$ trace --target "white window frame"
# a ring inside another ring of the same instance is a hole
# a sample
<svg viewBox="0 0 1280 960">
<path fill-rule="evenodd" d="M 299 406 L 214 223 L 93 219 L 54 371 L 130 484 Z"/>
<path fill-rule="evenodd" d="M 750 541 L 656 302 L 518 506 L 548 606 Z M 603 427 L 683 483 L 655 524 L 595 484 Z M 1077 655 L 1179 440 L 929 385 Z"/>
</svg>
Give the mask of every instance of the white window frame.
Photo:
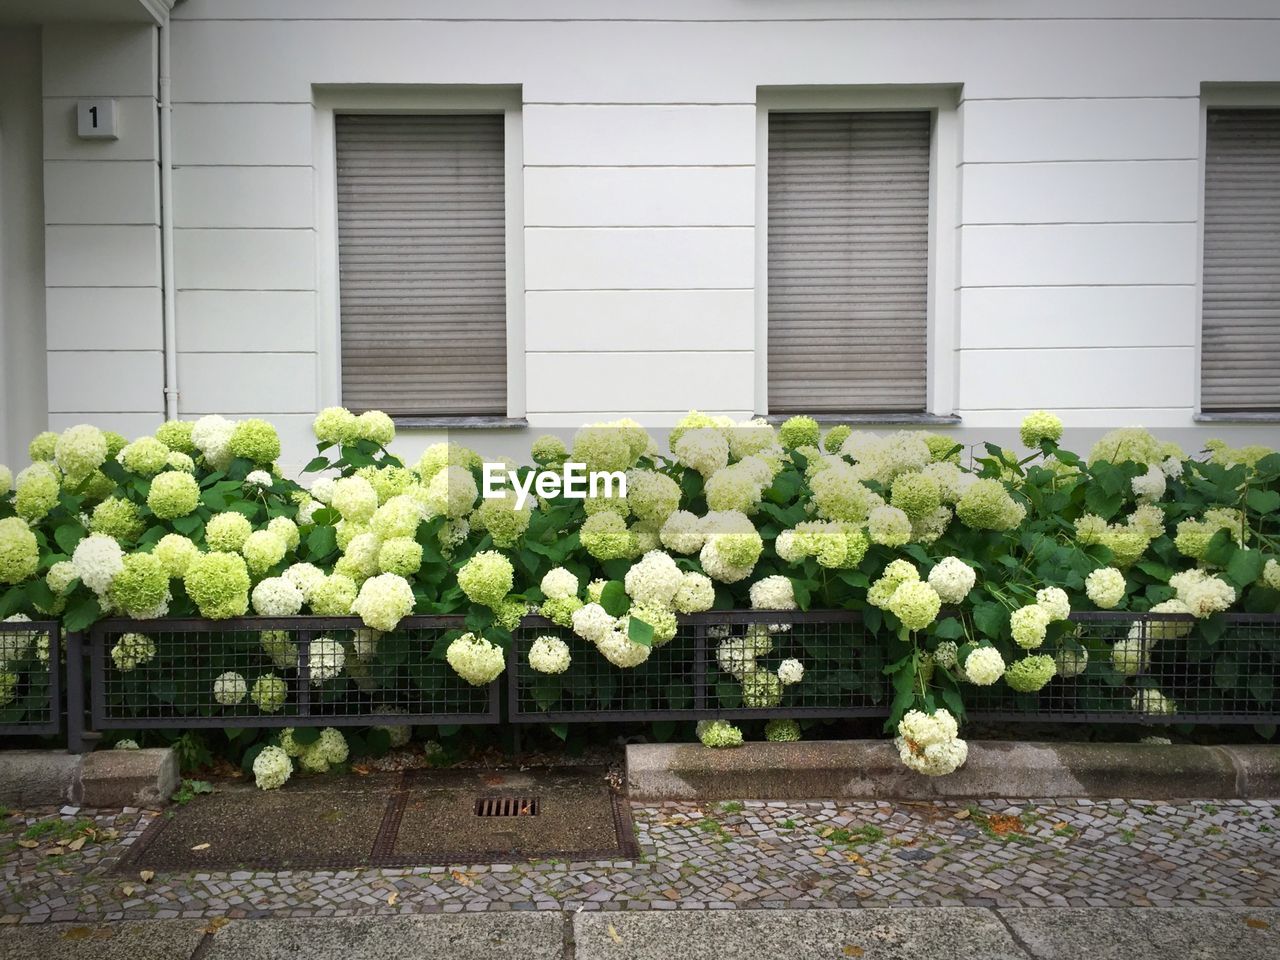
<svg viewBox="0 0 1280 960">
<path fill-rule="evenodd" d="M 954 86 L 898 86 L 892 87 L 762 87 L 757 90 L 755 387 L 756 409 L 768 416 L 768 194 L 769 112 L 929 111 L 932 116 L 929 189 L 929 247 L 926 308 L 926 410 L 923 415 L 894 412 L 860 414 L 852 416 L 824 415 L 818 419 L 868 423 L 955 421 L 958 373 L 957 244 L 959 189 L 959 88 Z"/>
<path fill-rule="evenodd" d="M 1280 412 L 1260 410 L 1255 412 L 1243 411 L 1228 412 L 1204 411 L 1202 404 L 1202 377 L 1205 203 L 1207 168 L 1207 117 L 1210 109 L 1280 109 L 1280 86 L 1273 84 L 1205 84 L 1201 87 L 1199 125 L 1199 171 L 1198 184 L 1197 269 L 1195 283 L 1196 311 L 1194 377 L 1194 420 L 1198 422 L 1223 423 L 1280 422 Z"/>
<path fill-rule="evenodd" d="M 491 113 L 504 115 L 506 323 L 507 349 L 506 419 L 519 421 L 526 416 L 522 95 L 517 86 L 314 87 L 313 157 L 316 186 L 318 350 L 320 407 L 341 404 L 341 356 L 335 120 L 337 114 L 403 114 L 414 115 Z M 459 416 L 404 418 L 413 426 L 461 426 L 478 418 Z"/>
</svg>

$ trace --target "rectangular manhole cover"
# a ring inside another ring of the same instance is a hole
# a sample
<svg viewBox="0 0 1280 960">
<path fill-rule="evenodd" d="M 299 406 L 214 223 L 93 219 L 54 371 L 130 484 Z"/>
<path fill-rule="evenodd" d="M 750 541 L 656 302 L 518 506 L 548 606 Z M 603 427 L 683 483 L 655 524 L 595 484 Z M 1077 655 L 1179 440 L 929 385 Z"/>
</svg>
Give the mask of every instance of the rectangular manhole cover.
<svg viewBox="0 0 1280 960">
<path fill-rule="evenodd" d="M 250 783 L 219 784 L 213 794 L 173 808 L 151 825 L 113 870 L 122 875 L 144 870 L 172 873 L 246 869 L 278 870 L 510 862 L 533 859 L 592 860 L 637 858 L 629 806 L 607 785 L 605 768 L 572 768 L 540 771 L 424 770 L 401 775 L 296 779 L 279 791 L 261 792 Z"/>
</svg>

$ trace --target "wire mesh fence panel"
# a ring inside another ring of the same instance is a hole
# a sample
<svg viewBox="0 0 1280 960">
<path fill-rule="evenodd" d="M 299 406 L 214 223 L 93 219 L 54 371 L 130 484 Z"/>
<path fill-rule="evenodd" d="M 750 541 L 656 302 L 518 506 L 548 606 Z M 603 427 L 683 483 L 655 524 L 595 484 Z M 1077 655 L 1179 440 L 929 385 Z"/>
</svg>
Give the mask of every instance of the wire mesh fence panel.
<svg viewBox="0 0 1280 960">
<path fill-rule="evenodd" d="M 1033 655 L 1049 655 L 1054 657 L 1058 673 L 1041 689 L 1034 692 L 1018 692 L 1003 679 L 987 687 L 962 682 L 961 689 L 968 717 L 974 720 L 1034 720 L 1135 722 L 1141 719 L 1132 704 L 1136 691 L 1132 673 L 1124 674 L 1129 656 L 1138 663 L 1145 648 L 1145 633 L 1133 629 L 1134 617 L 1117 618 L 1105 615 L 1073 614 L 1071 623 L 1059 639 L 1047 641 L 1044 647 L 1028 652 Z"/>
<path fill-rule="evenodd" d="M 509 716 L 513 722 L 556 722 L 582 720 L 632 720 L 693 718 L 701 716 L 695 669 L 699 627 L 681 622 L 674 638 L 665 644 L 654 646 L 644 662 L 632 667 L 616 667 L 591 643 L 541 617 L 528 617 L 515 632 L 508 670 Z M 553 637 L 567 644 L 571 658 L 568 668 L 561 673 L 541 673 L 530 667 L 529 652 L 540 637 Z"/>
<path fill-rule="evenodd" d="M 94 627 L 91 644 L 91 695 L 93 724 L 101 728 L 285 726 L 305 720 L 330 725 L 493 722 L 498 720 L 496 684 L 476 688 L 460 678 L 444 660 L 448 643 L 461 632 L 460 618 L 405 618 L 394 632 L 382 634 L 363 628 L 355 618 L 293 617 L 280 619 L 105 621 Z"/>
<path fill-rule="evenodd" d="M 62 661 L 59 626 L 56 621 L 2 621 L 0 625 L 0 735 L 45 735 L 58 733 L 60 729 Z"/>
<path fill-rule="evenodd" d="M 703 662 L 707 691 L 707 715 L 732 718 L 761 718 L 777 716 L 844 717 L 885 715 L 892 698 L 889 682 L 883 671 L 889 656 L 883 644 L 876 642 L 858 615 L 841 611 L 773 612 L 752 611 L 707 615 L 709 622 L 704 622 L 706 655 Z"/>
<path fill-rule="evenodd" d="M 1136 678 L 1141 686 L 1139 704 L 1149 719 L 1173 722 L 1259 723 L 1280 718 L 1280 623 L 1273 617 L 1242 614 L 1228 617 L 1220 629 L 1189 619 L 1146 624 L 1148 641 L 1143 672 Z"/>
</svg>

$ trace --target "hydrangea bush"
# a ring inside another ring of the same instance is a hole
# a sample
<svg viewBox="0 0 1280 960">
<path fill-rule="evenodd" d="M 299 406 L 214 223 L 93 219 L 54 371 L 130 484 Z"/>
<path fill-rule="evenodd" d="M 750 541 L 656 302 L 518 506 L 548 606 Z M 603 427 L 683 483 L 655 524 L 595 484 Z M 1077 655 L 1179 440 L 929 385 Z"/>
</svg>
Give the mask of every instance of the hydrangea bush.
<svg viewBox="0 0 1280 960">
<path fill-rule="evenodd" d="M 1141 675 L 1146 648 L 1133 636 L 1112 644 L 1079 635 L 1071 611 L 1098 610 L 1186 614 L 1154 639 L 1185 644 L 1187 657 L 1211 661 L 1217 689 L 1271 703 L 1274 674 L 1261 681 L 1248 658 L 1216 654 L 1226 611 L 1276 612 L 1280 607 L 1280 454 L 1213 443 L 1194 457 L 1138 428 L 1112 430 L 1083 457 L 1060 447 L 1062 421 L 1040 410 L 1021 425 L 1022 452 L 986 445 L 965 449 L 940 434 L 912 430 L 878 434 L 796 417 L 779 426 L 691 412 L 672 430 L 665 450 L 633 420 L 586 426 L 569 443 L 543 436 L 532 443 L 533 466 L 511 466 L 519 476 L 569 460 L 628 474 L 626 498 L 480 497 L 481 455 L 455 443 L 436 443 L 410 464 L 388 451 L 396 432 L 388 416 L 329 408 L 314 419 L 319 451 L 299 483 L 280 475 L 280 439 L 265 420 L 173 422 L 134 441 L 84 425 L 34 439 L 30 465 L 16 474 L 0 466 L 0 617 L 58 618 L 73 631 L 111 614 L 143 621 L 170 616 L 356 616 L 367 629 L 312 645 L 311 679 L 330 695 L 342 685 L 366 692 L 397 667 L 391 635 L 409 614 L 462 614 L 466 625 L 435 640 L 431 660 L 469 684 L 484 686 L 503 672 L 514 629 L 527 613 L 541 613 L 563 632 L 538 638 L 526 657 L 539 702 L 552 700 L 588 666 L 602 703 L 616 696 L 615 672 L 659 670 L 683 614 L 730 609 L 784 611 L 832 608 L 859 611 L 874 639 L 876 677 L 855 676 L 820 658 L 783 654 L 773 639 L 787 619 L 717 637 L 720 671 L 745 707 L 782 707 L 808 684 L 862 685 L 889 676 L 894 696 L 889 724 L 906 765 L 925 773 L 944 773 L 964 762 L 964 707 L 1001 688 L 1029 696 L 1061 676 L 1083 676 L 1106 697 L 1176 719 L 1177 699 Z M 289 634 L 263 630 L 251 652 L 174 682 L 199 689 L 207 710 L 279 712 L 287 702 L 299 654 Z M 36 654 L 0 644 L 0 711 L 13 703 Z M 110 657 L 123 676 L 158 654 L 141 627 L 120 639 Z M 254 773 L 266 785 L 288 778 L 279 754 L 254 753 Z M 337 748 L 307 760 L 283 741 L 271 747 L 309 771 L 334 765 Z M 729 724 L 707 724 L 699 735 L 709 745 L 732 745 L 742 734 Z M 797 725 L 772 724 L 770 739 L 796 739 Z"/>
</svg>

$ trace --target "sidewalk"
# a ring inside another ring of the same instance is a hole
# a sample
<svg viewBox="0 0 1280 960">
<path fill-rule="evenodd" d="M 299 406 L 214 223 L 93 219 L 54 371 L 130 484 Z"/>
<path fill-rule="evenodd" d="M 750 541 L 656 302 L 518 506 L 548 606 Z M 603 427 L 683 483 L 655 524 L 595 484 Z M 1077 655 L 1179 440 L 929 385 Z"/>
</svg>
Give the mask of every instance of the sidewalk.
<svg viewBox="0 0 1280 960">
<path fill-rule="evenodd" d="M 249 870 L 142 877 L 110 871 L 158 814 L 150 811 L 28 811 L 9 819 L 10 837 L 24 837 L 38 822 L 90 823 L 100 841 L 58 854 L 0 839 L 0 957 L 186 957 L 277 956 L 409 957 L 451 956 L 592 957 L 1049 957 L 1054 956 L 1267 957 L 1280 955 L 1280 804 L 1272 801 L 1011 801 L 857 802 L 632 803 L 640 860 L 462 865 L 376 870 Z M 324 824 L 295 823 L 296 830 L 314 829 L 322 845 Z"/>
</svg>

